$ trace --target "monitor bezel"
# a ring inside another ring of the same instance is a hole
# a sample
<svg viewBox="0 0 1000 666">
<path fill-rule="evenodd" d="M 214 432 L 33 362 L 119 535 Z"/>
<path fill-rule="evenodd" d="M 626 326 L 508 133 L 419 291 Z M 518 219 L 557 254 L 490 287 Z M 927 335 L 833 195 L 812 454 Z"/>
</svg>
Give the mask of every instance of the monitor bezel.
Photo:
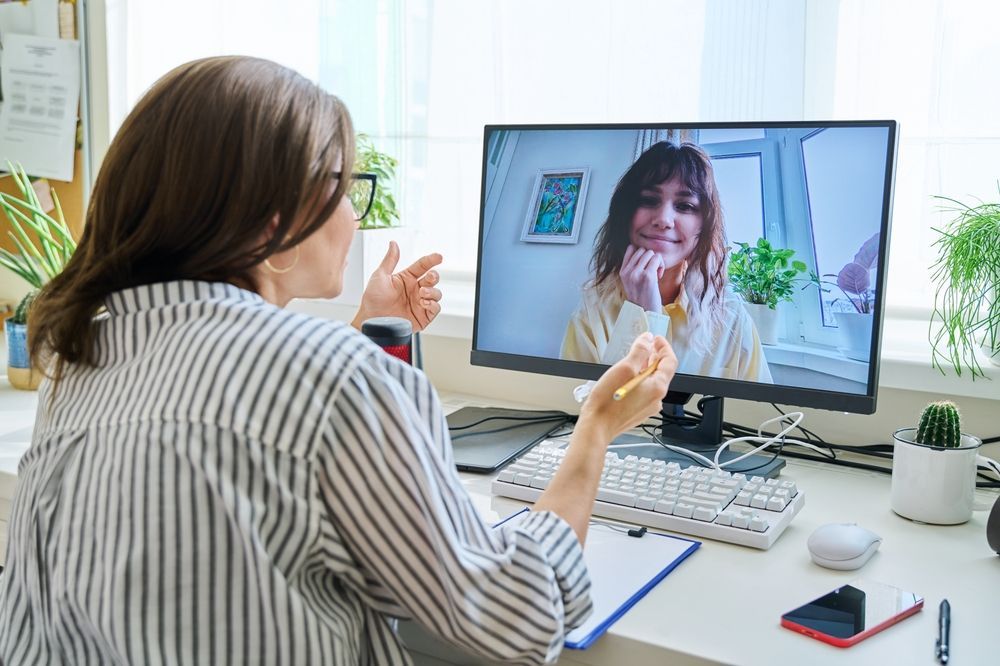
<svg viewBox="0 0 1000 666">
<path fill-rule="evenodd" d="M 876 277 L 877 284 L 867 392 L 862 394 L 725 379 L 678 373 L 671 383 L 671 392 L 692 393 L 872 415 L 876 410 L 888 267 L 888 256 L 898 144 L 898 122 L 894 120 L 829 120 L 825 121 L 783 121 L 640 123 L 530 124 L 490 124 L 484 126 L 479 227 L 472 347 L 470 361 L 473 365 L 587 380 L 597 378 L 607 369 L 604 365 L 478 349 L 486 189 L 486 172 L 489 138 L 492 131 L 586 130 L 804 128 L 883 127 L 888 130 L 882 215 L 880 227 L 879 264 Z"/>
</svg>

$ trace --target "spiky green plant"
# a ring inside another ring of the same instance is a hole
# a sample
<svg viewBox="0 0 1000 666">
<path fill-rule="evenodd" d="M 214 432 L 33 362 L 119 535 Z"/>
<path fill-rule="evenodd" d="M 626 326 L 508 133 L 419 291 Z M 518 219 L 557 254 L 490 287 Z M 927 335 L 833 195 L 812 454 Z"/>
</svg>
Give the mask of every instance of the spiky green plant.
<svg viewBox="0 0 1000 666">
<path fill-rule="evenodd" d="M 941 210 L 957 215 L 943 229 L 934 229 L 940 234 L 934 244 L 937 250 L 937 259 L 932 268 L 936 291 L 929 332 L 932 349 L 932 365 L 944 372 L 945 365 L 951 365 L 959 377 L 966 368 L 974 378 L 985 375 L 979 361 L 979 350 L 981 343 L 990 350 L 1000 350 L 1000 222 L 1000 203 L 983 203 L 973 206 L 945 197 L 936 197 L 947 203 Z"/>
<path fill-rule="evenodd" d="M 0 247 L 0 264 L 28 282 L 34 289 L 39 289 L 62 270 L 76 248 L 76 244 L 65 221 L 60 202 L 55 191 L 51 192 L 55 210 L 55 218 L 44 211 L 28 176 L 22 167 L 8 162 L 9 172 L 21 194 L 21 198 L 0 192 L 0 206 L 5 214 L 8 224 L 7 234 L 18 250 L 16 254 Z"/>
<path fill-rule="evenodd" d="M 961 444 L 960 416 L 956 404 L 950 401 L 939 401 L 927 405 L 922 413 L 916 435 L 916 442 L 932 446 L 951 448 L 958 448 Z"/>
<path fill-rule="evenodd" d="M 38 293 L 38 290 L 33 290 L 24 296 L 17 306 L 14 314 L 10 321 L 15 324 L 27 324 L 28 318 L 28 312 L 31 305 Z"/>
</svg>

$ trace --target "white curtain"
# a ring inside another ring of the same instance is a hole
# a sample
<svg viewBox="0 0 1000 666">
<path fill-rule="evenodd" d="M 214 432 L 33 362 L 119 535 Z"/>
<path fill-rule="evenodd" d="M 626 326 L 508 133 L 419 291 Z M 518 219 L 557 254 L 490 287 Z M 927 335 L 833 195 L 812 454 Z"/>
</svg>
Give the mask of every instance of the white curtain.
<svg viewBox="0 0 1000 666">
<path fill-rule="evenodd" d="M 442 250 L 451 271 L 475 271 L 481 180 L 482 126 L 486 123 L 670 122 L 893 118 L 901 123 L 888 299 L 891 308 L 926 308 L 931 296 L 928 272 L 937 227 L 944 222 L 932 194 L 997 201 L 1000 89 L 989 77 L 1000 69 L 995 30 L 1000 23 L 1000 4 L 970 0 L 830 0 L 812 3 L 777 0 L 552 0 L 312 0 L 290 3 L 256 0 L 181 0 L 169 3 L 109 1 L 109 8 L 127 5 L 127 30 L 109 28 L 109 53 L 117 54 L 119 74 L 109 84 L 121 97 L 121 114 L 157 76 L 184 60 L 213 53 L 240 52 L 271 57 L 295 67 L 345 99 L 358 126 L 401 159 L 400 203 L 404 222 L 416 230 L 416 251 Z M 845 195 L 845 215 L 850 215 L 849 195 Z"/>
</svg>

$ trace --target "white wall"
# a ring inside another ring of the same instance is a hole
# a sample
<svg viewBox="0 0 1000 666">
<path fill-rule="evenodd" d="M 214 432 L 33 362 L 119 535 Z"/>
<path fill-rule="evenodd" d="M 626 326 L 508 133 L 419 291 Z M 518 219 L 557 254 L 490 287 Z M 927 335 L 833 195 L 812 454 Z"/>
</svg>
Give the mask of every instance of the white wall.
<svg viewBox="0 0 1000 666">
<path fill-rule="evenodd" d="M 480 349 L 557 358 L 568 320 L 578 304 L 581 285 L 590 277 L 589 265 L 594 239 L 607 214 L 611 195 L 617 182 L 633 161 L 636 136 L 635 130 L 611 130 L 602 132 L 521 132 L 503 187 L 502 195 L 484 242 L 482 270 L 481 302 L 490 304 L 480 312 L 479 345 Z M 521 242 L 520 238 L 538 169 L 590 167 L 590 180 L 577 244 L 564 244 Z"/>
</svg>

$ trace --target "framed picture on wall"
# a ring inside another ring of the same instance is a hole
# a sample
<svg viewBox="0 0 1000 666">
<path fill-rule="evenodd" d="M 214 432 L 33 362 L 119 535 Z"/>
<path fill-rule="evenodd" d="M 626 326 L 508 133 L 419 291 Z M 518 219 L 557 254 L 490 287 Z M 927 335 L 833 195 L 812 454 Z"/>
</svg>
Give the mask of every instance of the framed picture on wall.
<svg viewBox="0 0 1000 666">
<path fill-rule="evenodd" d="M 589 167 L 578 168 L 539 170 L 535 179 L 520 241 L 528 242 L 559 243 L 576 243 L 578 240 L 590 174 Z"/>
</svg>

